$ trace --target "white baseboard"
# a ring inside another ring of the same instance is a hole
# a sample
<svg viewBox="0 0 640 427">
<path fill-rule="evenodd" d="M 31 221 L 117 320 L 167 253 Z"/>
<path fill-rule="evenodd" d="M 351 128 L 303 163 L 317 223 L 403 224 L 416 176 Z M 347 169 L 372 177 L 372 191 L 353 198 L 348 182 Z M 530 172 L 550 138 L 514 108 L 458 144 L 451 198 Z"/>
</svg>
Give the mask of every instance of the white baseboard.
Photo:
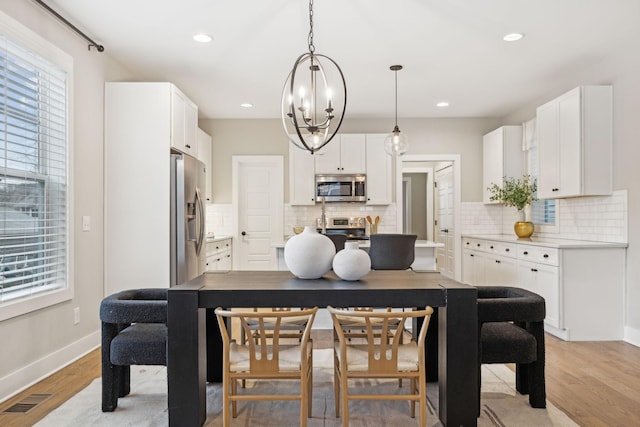
<svg viewBox="0 0 640 427">
<path fill-rule="evenodd" d="M 629 343 L 638 347 L 640 347 L 640 330 L 625 326 L 624 329 L 624 341 Z"/>
<path fill-rule="evenodd" d="M 68 345 L 45 356 L 40 359 L 9 374 L 4 377 L 0 378 L 0 403 L 19 393 L 27 388 L 77 360 L 101 345 L 101 332 L 98 330 Z"/>
</svg>

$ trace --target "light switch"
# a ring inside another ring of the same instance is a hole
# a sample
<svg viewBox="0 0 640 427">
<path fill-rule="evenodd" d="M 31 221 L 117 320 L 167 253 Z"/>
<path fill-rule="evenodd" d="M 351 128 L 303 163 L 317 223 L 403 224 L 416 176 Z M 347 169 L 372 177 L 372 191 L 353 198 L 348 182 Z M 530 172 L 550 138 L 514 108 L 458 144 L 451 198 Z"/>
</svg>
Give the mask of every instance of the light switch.
<svg viewBox="0 0 640 427">
<path fill-rule="evenodd" d="M 91 221 L 90 216 L 83 216 L 82 219 L 82 230 L 85 231 L 90 231 L 91 227 Z"/>
</svg>

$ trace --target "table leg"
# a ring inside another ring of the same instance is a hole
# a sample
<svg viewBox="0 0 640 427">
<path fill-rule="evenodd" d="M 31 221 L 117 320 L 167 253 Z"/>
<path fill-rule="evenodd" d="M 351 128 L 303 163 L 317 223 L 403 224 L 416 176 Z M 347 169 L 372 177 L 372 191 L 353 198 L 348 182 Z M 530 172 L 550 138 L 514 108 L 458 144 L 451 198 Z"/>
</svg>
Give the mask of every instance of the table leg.
<svg viewBox="0 0 640 427">
<path fill-rule="evenodd" d="M 215 313 L 215 309 L 206 309 L 206 322 L 207 362 L 207 382 L 222 382 L 223 346 L 222 339 L 219 328 L 217 319 Z"/>
<path fill-rule="evenodd" d="M 478 395 L 477 382 L 477 362 L 478 358 L 477 329 L 477 291 L 475 288 L 447 288 L 447 306 L 438 308 L 438 335 L 439 365 L 438 369 L 439 385 L 439 418 L 445 426 L 477 426 L 477 409 L 476 404 Z"/>
<path fill-rule="evenodd" d="M 168 330 L 167 361 L 169 426 L 200 426 L 204 424 L 206 417 L 206 343 L 205 313 L 204 309 L 198 309 L 198 290 L 186 290 L 172 291 L 168 292 L 168 311 L 167 322 Z"/>
</svg>

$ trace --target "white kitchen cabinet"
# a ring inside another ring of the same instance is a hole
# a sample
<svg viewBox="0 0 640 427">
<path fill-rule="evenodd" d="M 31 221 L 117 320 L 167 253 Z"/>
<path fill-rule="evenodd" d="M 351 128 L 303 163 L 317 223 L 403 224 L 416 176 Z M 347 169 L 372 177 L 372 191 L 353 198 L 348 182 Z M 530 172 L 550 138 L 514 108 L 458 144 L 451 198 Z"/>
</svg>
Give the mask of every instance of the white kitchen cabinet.
<svg viewBox="0 0 640 427">
<path fill-rule="evenodd" d="M 544 323 L 555 328 L 561 329 L 560 314 L 560 296 L 559 267 L 519 260 L 518 267 L 518 274 L 519 284 L 518 286 L 542 296 L 545 300 L 546 315 Z"/>
<path fill-rule="evenodd" d="M 612 86 L 580 86 L 537 108 L 536 115 L 538 148 L 539 152 L 538 199 L 549 199 L 593 195 L 607 195 L 612 193 Z"/>
<path fill-rule="evenodd" d="M 111 294 L 125 289 L 142 288 L 169 288 L 170 281 L 170 153 L 174 144 L 174 117 L 175 86 L 166 82 L 107 82 L 105 86 L 104 129 L 105 170 L 104 175 L 105 294 Z"/>
<path fill-rule="evenodd" d="M 315 158 L 315 174 L 366 174 L 366 168 L 365 154 L 366 146 L 366 138 L 365 134 L 341 134 L 334 137 L 332 141 L 316 153 Z"/>
<path fill-rule="evenodd" d="M 171 84 L 171 131 L 172 139 L 171 143 L 172 147 L 191 156 L 198 157 L 197 148 L 198 150 L 198 112 L 197 105 L 193 102 L 175 86 Z"/>
<path fill-rule="evenodd" d="M 524 172 L 524 153 L 522 150 L 522 126 L 503 126 L 483 136 L 483 203 L 501 203 L 498 201 L 490 201 L 491 193 L 486 189 L 493 183 L 502 186 L 504 177 L 515 178 L 520 178 Z"/>
<path fill-rule="evenodd" d="M 211 157 L 212 149 L 212 143 L 211 136 L 206 133 L 201 129 L 197 128 L 198 136 L 198 148 L 197 150 L 198 154 L 197 158 L 205 164 L 206 179 L 205 200 L 210 203 L 213 203 L 212 188 L 212 172 L 211 165 L 212 161 Z"/>
<path fill-rule="evenodd" d="M 476 286 L 517 286 L 518 281 L 517 276 L 517 253 L 515 244 L 507 244 L 495 241 L 470 239 L 463 239 L 463 282 Z M 470 264 L 465 267 L 465 263 Z"/>
<path fill-rule="evenodd" d="M 227 271 L 232 269 L 232 238 L 223 238 L 221 239 L 215 239 L 212 241 L 208 241 L 206 245 L 207 257 L 206 265 L 207 267 L 207 271 Z"/>
<path fill-rule="evenodd" d="M 384 149 L 384 142 L 387 134 L 366 134 L 366 188 L 367 204 L 372 205 L 388 205 L 392 203 L 392 160 L 391 156 L 387 155 Z"/>
<path fill-rule="evenodd" d="M 312 155 L 310 152 L 298 148 L 289 142 L 289 203 L 292 205 L 315 205 L 315 158 L 317 154 Z"/>
<path fill-rule="evenodd" d="M 588 242 L 554 239 L 552 244 L 545 244 L 541 238 L 530 242 L 521 241 L 509 236 L 483 239 L 478 236 L 464 236 L 463 241 L 463 282 L 476 286 L 497 286 L 501 285 L 521 287 L 538 294 L 545 299 L 546 309 L 545 330 L 565 340 L 618 340 L 623 338 L 623 298 L 626 244 Z"/>
</svg>

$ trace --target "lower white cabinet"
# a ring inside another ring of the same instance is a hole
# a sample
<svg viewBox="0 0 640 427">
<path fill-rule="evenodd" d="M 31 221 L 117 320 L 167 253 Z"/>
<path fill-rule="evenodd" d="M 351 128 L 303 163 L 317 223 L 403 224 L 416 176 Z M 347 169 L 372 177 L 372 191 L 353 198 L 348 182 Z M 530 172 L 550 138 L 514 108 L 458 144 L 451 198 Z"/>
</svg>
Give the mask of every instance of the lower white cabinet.
<svg viewBox="0 0 640 427">
<path fill-rule="evenodd" d="M 518 286 L 542 296 L 545 299 L 546 313 L 545 323 L 556 328 L 561 328 L 559 308 L 560 298 L 559 267 L 525 261 L 518 261 L 518 275 L 519 281 Z"/>
<path fill-rule="evenodd" d="M 619 340 L 623 338 L 624 277 L 626 253 L 626 244 L 568 241 L 555 240 L 555 247 L 539 242 L 524 242 L 507 236 L 502 240 L 463 237 L 463 254 L 462 277 L 463 282 L 473 286 L 515 286 L 534 292 L 544 298 L 546 307 L 545 330 L 565 340 Z"/>
<path fill-rule="evenodd" d="M 207 242 L 206 248 L 207 252 L 207 264 L 206 262 L 207 271 L 227 271 L 232 269 L 232 238 L 224 238 L 222 239 L 217 239 L 213 241 Z"/>
</svg>

